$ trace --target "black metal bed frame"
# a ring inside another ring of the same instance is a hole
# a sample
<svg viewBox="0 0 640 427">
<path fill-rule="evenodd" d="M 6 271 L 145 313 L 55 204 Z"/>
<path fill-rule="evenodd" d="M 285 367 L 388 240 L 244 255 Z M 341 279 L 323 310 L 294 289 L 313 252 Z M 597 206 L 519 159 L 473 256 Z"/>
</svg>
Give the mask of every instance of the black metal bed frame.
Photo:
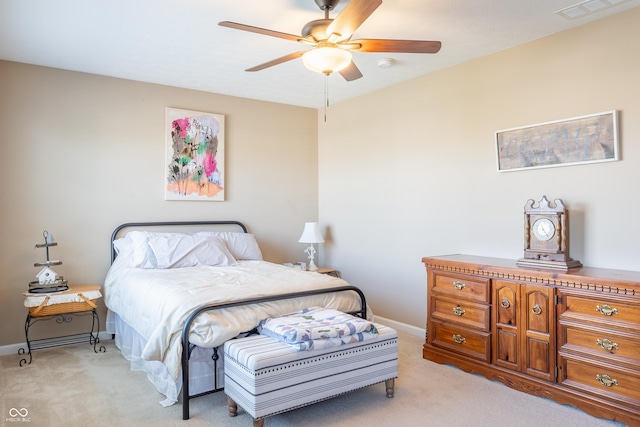
<svg viewBox="0 0 640 427">
<path fill-rule="evenodd" d="M 280 294 L 264 297 L 246 299 L 226 303 L 206 304 L 193 311 L 186 320 L 182 330 L 181 341 L 182 346 L 181 355 L 182 379 L 182 388 L 181 392 L 183 420 L 188 420 L 190 416 L 190 399 L 218 392 L 224 389 L 218 386 L 217 363 L 219 357 L 217 348 L 212 349 L 213 353 L 211 357 L 214 363 L 214 389 L 194 395 L 189 395 L 189 363 L 192 352 L 197 346 L 189 342 L 189 334 L 192 324 L 199 315 L 205 312 L 246 305 L 257 304 L 279 300 L 299 298 L 308 296 L 339 292 L 356 292 L 360 298 L 361 303 L 360 310 L 348 313 L 362 318 L 366 318 L 367 307 L 365 295 L 360 289 L 354 286 L 349 285 L 338 287 Z M 122 224 L 113 231 L 111 238 L 111 263 L 113 263 L 117 255 L 113 243 L 119 232 L 126 228 L 177 226 L 212 225 L 234 225 L 240 227 L 244 233 L 248 233 L 245 225 L 238 221 L 171 221 L 169 222 L 135 222 Z"/>
<path fill-rule="evenodd" d="M 209 391 L 194 395 L 189 395 L 189 361 L 192 351 L 196 346 L 188 342 L 190 327 L 197 316 L 204 312 L 245 305 L 256 304 L 267 302 L 336 292 L 353 291 L 359 294 L 361 301 L 361 309 L 350 314 L 357 315 L 362 318 L 366 318 L 366 300 L 363 292 L 358 288 L 354 286 L 337 287 L 281 294 L 265 297 L 256 298 L 234 301 L 235 302 L 212 304 L 203 306 L 194 311 L 187 319 L 182 331 L 182 389 L 181 393 L 182 397 L 183 420 L 189 420 L 189 399 L 221 391 L 225 388 L 218 387 L 217 366 L 217 361 L 219 357 L 216 347 L 213 350 L 212 360 L 214 361 L 214 389 Z"/>
</svg>

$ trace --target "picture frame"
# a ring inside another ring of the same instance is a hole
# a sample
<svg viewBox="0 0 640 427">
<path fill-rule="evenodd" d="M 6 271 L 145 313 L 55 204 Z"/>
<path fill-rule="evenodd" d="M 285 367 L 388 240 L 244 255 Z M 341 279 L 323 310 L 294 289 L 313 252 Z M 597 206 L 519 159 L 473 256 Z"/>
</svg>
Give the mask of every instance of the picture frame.
<svg viewBox="0 0 640 427">
<path fill-rule="evenodd" d="M 502 172 L 575 165 L 615 161 L 619 160 L 618 135 L 618 115 L 616 110 L 599 113 L 497 131 L 495 137 L 498 172 Z"/>
<path fill-rule="evenodd" d="M 224 115 L 204 112 L 172 108 L 166 107 L 165 112 L 165 200 L 216 201 L 225 201 L 225 191 L 224 172 L 225 168 L 224 155 L 225 142 Z"/>
</svg>

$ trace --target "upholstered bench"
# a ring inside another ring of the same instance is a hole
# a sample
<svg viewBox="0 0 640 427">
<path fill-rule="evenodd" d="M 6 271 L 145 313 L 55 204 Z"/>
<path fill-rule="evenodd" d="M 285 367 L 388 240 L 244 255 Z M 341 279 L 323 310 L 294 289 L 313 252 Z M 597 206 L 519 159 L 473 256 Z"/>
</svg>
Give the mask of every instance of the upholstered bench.
<svg viewBox="0 0 640 427">
<path fill-rule="evenodd" d="M 237 404 L 254 418 L 254 426 L 262 426 L 265 417 L 308 405 L 377 383 L 386 382 L 386 397 L 393 398 L 394 384 L 398 371 L 397 331 L 377 323 L 378 335 L 374 338 L 360 342 L 319 350 L 297 351 L 288 345 L 266 336 L 256 335 L 227 341 L 224 346 L 224 390 L 228 397 L 229 413 L 232 417 L 237 415 Z"/>
</svg>

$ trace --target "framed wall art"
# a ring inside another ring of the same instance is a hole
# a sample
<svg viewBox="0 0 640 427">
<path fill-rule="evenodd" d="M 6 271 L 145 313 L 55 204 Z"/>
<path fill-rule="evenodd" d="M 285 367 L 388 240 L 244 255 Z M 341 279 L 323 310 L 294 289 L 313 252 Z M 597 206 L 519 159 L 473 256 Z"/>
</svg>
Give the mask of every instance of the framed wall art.
<svg viewBox="0 0 640 427">
<path fill-rule="evenodd" d="M 165 160 L 166 166 L 165 189 L 165 200 L 183 200 L 224 201 L 224 115 L 170 108 L 165 108 Z"/>
<path fill-rule="evenodd" d="M 564 166 L 600 162 L 619 161 L 618 146 L 618 139 L 617 110 L 600 113 L 498 131 L 495 135 L 497 154 L 497 167 L 499 172 L 539 168 Z"/>
</svg>

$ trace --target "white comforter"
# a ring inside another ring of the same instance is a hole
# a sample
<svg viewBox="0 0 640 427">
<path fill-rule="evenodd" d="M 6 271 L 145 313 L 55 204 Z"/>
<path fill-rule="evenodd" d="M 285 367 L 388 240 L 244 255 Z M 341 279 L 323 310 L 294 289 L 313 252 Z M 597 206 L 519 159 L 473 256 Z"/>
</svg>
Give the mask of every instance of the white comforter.
<svg viewBox="0 0 640 427">
<path fill-rule="evenodd" d="M 108 309 L 116 313 L 148 341 L 141 356 L 145 360 L 159 360 L 165 365 L 171 377 L 177 382 L 180 374 L 181 334 L 183 326 L 190 313 L 203 305 L 306 290 L 348 285 L 345 281 L 331 276 L 308 272 L 263 261 L 240 261 L 236 267 L 212 267 L 204 266 L 169 269 L 143 269 L 123 266 L 116 260 L 108 272 L 104 285 L 105 303 Z M 304 307 L 319 306 L 345 311 L 352 311 L 360 309 L 360 299 L 355 292 L 341 292 L 224 309 L 203 313 L 193 322 L 189 337 L 190 342 L 198 346 L 210 348 L 218 346 L 230 339 L 257 326 L 260 320 L 296 311 Z"/>
</svg>

